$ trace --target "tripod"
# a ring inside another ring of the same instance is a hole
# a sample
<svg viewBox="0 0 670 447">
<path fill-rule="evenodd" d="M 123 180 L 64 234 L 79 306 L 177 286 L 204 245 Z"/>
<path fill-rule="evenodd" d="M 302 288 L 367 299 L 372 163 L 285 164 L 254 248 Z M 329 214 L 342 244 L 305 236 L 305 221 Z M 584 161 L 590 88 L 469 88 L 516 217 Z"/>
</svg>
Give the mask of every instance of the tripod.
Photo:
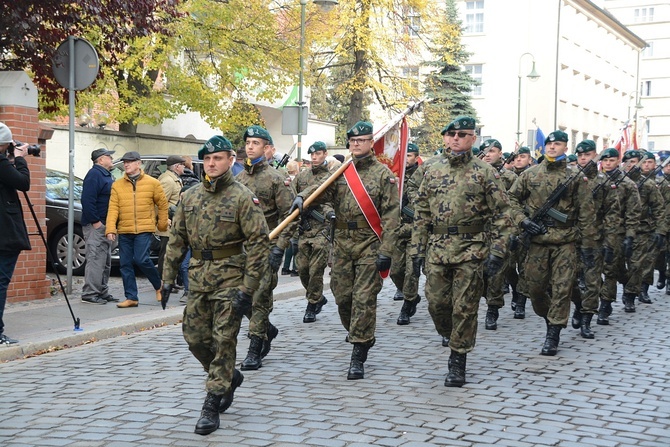
<svg viewBox="0 0 670 447">
<path fill-rule="evenodd" d="M 33 204 L 30 200 L 26 191 L 23 192 L 26 202 L 28 205 L 42 241 L 46 250 L 48 259 L 51 264 L 59 283 L 62 292 L 64 296 L 74 322 L 74 331 L 81 331 L 80 324 L 80 319 L 75 317 L 74 313 L 64 287 L 59 273 L 57 267 L 58 264 L 51 252 L 48 246 L 44 233 L 35 213 Z"/>
</svg>

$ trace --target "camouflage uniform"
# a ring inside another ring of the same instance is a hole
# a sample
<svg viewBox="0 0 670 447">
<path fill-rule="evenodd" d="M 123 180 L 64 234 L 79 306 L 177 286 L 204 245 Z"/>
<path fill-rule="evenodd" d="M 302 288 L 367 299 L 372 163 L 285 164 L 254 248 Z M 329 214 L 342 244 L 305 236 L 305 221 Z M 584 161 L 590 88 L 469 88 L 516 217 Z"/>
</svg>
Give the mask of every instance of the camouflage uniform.
<svg viewBox="0 0 670 447">
<path fill-rule="evenodd" d="M 404 190 L 400 218 L 401 223 L 398 230 L 397 241 L 394 249 L 392 266 L 390 272 L 390 277 L 397 289 L 402 291 L 405 301 L 414 302 L 418 297 L 418 279 L 412 274 L 412 263 L 407 260 L 407 250 L 411 240 L 411 236 L 413 217 L 406 213 L 413 213 L 412 207 L 408 191 Z M 406 167 L 405 174 L 405 186 L 409 180 L 419 167 L 418 163 L 411 166 Z"/>
<path fill-rule="evenodd" d="M 567 223 L 561 223 L 547 216 L 543 222 L 548 233 L 531 237 L 526 260 L 526 269 L 530 266 L 533 270 L 533 275 L 526 275 L 526 282 L 535 314 L 545 318 L 548 327 L 566 328 L 569 315 L 572 286 L 576 278 L 577 260 L 576 241 L 581 238 L 584 248 L 596 250 L 596 237 L 594 221 L 595 213 L 592 195 L 587 182 L 582 178 L 571 182 L 566 192 L 554 207 L 558 211 L 568 215 Z M 551 163 L 545 158 L 541 164 L 529 168 L 519 175 L 509 192 L 510 200 L 515 209 L 513 220 L 518 226 L 525 218 L 524 207 L 531 217 L 535 211 L 544 205 L 549 196 L 559 185 L 575 174 L 574 168 L 566 166 L 566 158 Z"/>
<path fill-rule="evenodd" d="M 633 247 L 633 255 L 628 280 L 624 289 L 625 293 L 639 295 L 644 288 L 644 292 L 653 282 L 653 268 L 657 253 L 657 248 L 654 242 L 655 233 L 665 236 L 666 232 L 665 213 L 663 198 L 653 179 L 641 182 L 641 172 L 630 174 L 631 181 L 638 182 L 638 191 L 640 198 L 640 224 L 637 229 Z"/>
<path fill-rule="evenodd" d="M 619 199 L 620 209 L 621 226 L 616 227 L 611 231 L 615 236 L 615 240 L 612 247 L 614 250 L 614 258 L 613 262 L 604 265 L 604 280 L 600 296 L 601 302 L 605 302 L 610 303 L 616 301 L 617 286 L 617 282 L 626 285 L 628 275 L 626 267 L 626 261 L 622 246 L 625 237 L 634 238 L 639 227 L 641 210 L 639 194 L 635 182 L 626 177 L 618 184 L 617 188 L 613 190 Z M 611 173 L 609 173 L 609 180 L 612 184 L 618 181 L 625 174 L 617 168 Z M 599 324 L 603 324 L 600 319 L 599 317 Z"/>
<path fill-rule="evenodd" d="M 269 228 L 271 232 L 276 226 L 288 216 L 288 211 L 295 196 L 290 179 L 268 165 L 264 158 L 255 164 L 251 164 L 248 159 L 244 170 L 237 175 L 236 180 L 250 189 L 257 197 Z M 267 332 L 270 326 L 269 316 L 273 309 L 273 296 L 272 292 L 279 282 L 277 272 L 270 272 L 263 280 L 261 286 L 256 292 L 253 298 L 253 305 L 249 325 L 250 334 L 267 340 Z M 296 228 L 296 224 L 292 223 L 282 231 L 276 241 L 275 245 L 284 250 L 289 246 L 289 240 Z"/>
<path fill-rule="evenodd" d="M 328 259 L 330 244 L 326 237 L 329 233 L 330 226 L 326 216 L 333 208 L 326 204 L 310 206 L 303 211 L 302 221 L 298 245 L 298 251 L 296 255 L 296 264 L 301 282 L 306 291 L 306 296 L 309 303 L 317 304 L 322 300 L 323 292 L 323 278 Z M 319 186 L 330 174 L 326 163 L 301 171 L 293 181 L 297 193 L 301 192 L 307 188 L 314 185 Z M 323 222 L 321 222 L 313 216 L 318 213 Z"/>
<path fill-rule="evenodd" d="M 490 252 L 501 258 L 505 256 L 507 239 L 511 231 L 509 221 L 505 214 L 509 212 L 509 202 L 497 171 L 468 151 L 461 154 L 445 154 L 427 169 L 419 190 L 416 202 L 411 254 L 412 258 L 425 258 L 426 285 L 425 290 L 429 312 L 438 333 L 448 339 L 451 350 L 460 354 L 466 354 L 474 348 L 476 339 L 478 305 L 483 292 L 483 263 Z"/>
<path fill-rule="evenodd" d="M 666 238 L 664 249 L 659 254 L 657 261 L 657 268 L 659 271 L 659 279 L 657 288 L 661 289 L 666 286 L 666 294 L 670 296 L 670 281 L 666 282 L 670 276 L 670 238 Z M 666 229 L 670 230 L 670 175 L 664 174 L 656 179 L 657 186 L 664 200 L 665 220 Z"/>
<path fill-rule="evenodd" d="M 163 277 L 164 284 L 172 284 L 177 275 L 180 262 L 190 245 L 193 254 L 189 264 L 189 298 L 184 310 L 183 335 L 192 353 L 208 373 L 206 384 L 207 391 L 219 395 L 227 393 L 230 389 L 235 364 L 237 339 L 240 327 L 241 317 L 232 312 L 231 301 L 239 289 L 252 295 L 259 287 L 262 278 L 268 275 L 267 253 L 269 249 L 268 228 L 261 210 L 252 192 L 235 181 L 230 170 L 210 183 L 206 181 L 192 188 L 184 194 L 178 206 L 172 223 L 170 240 L 167 248 Z M 204 250 L 218 251 L 211 260 L 204 254 Z"/>
<path fill-rule="evenodd" d="M 319 197 L 315 199 L 315 203 L 331 203 L 337 216 L 334 244 L 333 260 L 330 285 L 338 307 L 338 311 L 343 327 L 349 332 L 348 341 L 353 344 L 364 344 L 371 345 L 375 341 L 377 295 L 382 287 L 382 281 L 375 263 L 378 253 L 391 257 L 396 241 L 396 236 L 400 212 L 399 207 L 398 190 L 393 173 L 384 165 L 380 163 L 373 154 L 359 158 L 354 158 L 353 163 L 368 193 L 380 215 L 383 232 L 381 242 L 368 223 L 343 176 L 334 181 Z M 313 186 L 300 193 L 303 198 L 307 197 L 317 188 Z"/>
</svg>

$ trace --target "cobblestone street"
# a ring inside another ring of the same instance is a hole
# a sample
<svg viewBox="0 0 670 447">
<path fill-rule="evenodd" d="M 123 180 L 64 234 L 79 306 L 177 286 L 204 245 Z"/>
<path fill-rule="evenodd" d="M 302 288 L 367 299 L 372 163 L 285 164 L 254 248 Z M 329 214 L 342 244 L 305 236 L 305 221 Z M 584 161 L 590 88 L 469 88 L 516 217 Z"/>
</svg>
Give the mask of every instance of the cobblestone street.
<svg viewBox="0 0 670 447">
<path fill-rule="evenodd" d="M 443 384 L 447 370 L 448 348 L 442 347 L 423 301 L 408 327 L 395 324 L 401 303 L 391 301 L 395 290 L 387 280 L 379 299 L 376 346 L 369 353 L 364 380 L 346 381 L 351 350 L 338 318 L 332 294 L 315 324 L 302 324 L 305 301 L 300 297 L 276 302 L 272 320 L 281 331 L 261 370 L 244 372 L 244 384 L 236 391 L 233 406 L 221 416 L 221 428 L 206 438 L 192 433 L 204 398 L 204 373 L 185 345 L 179 324 L 101 341 L 40 356 L 0 364 L 3 391 L 0 395 L 0 445 L 5 446 L 289 446 L 530 446 L 670 446 L 670 388 L 668 384 L 670 299 L 654 288 L 650 294 L 655 304 L 637 304 L 638 312 L 625 315 L 619 301 L 615 305 L 610 327 L 593 325 L 596 340 L 583 340 L 573 328 L 563 330 L 557 357 L 539 356 L 544 336 L 544 322 L 529 310 L 526 320 L 514 320 L 509 305 L 502 309 L 497 332 L 484 330 L 485 305 L 480 306 L 478 347 L 467 358 L 467 384 L 462 388 L 446 388 Z M 245 321 L 238 341 L 238 362 L 244 358 L 248 344 Z"/>
</svg>

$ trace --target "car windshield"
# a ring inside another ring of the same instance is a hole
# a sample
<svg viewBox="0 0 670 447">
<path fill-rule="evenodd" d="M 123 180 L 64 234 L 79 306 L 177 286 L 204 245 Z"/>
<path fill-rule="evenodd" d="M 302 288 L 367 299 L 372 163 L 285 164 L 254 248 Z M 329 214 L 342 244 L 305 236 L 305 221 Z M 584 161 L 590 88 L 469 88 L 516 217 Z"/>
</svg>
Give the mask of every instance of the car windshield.
<svg viewBox="0 0 670 447">
<path fill-rule="evenodd" d="M 52 200 L 69 200 L 69 175 L 66 173 L 58 171 L 48 170 L 46 180 L 46 196 Z M 74 177 L 74 199 L 81 202 L 81 198 L 83 183 L 82 178 Z"/>
</svg>

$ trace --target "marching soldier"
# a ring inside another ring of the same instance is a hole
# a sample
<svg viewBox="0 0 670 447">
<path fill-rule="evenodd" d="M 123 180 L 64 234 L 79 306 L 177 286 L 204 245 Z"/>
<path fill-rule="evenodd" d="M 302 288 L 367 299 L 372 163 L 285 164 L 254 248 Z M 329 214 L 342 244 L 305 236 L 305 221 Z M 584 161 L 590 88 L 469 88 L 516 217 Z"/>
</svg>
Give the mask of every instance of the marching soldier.
<svg viewBox="0 0 670 447">
<path fill-rule="evenodd" d="M 509 192 L 510 200 L 515 209 L 513 220 L 531 237 L 525 267 L 533 266 L 533 275 L 525 275 L 528 291 L 535 313 L 546 320 L 547 332 L 541 354 L 552 356 L 557 353 L 561 329 L 566 327 L 569 316 L 572 286 L 576 276 L 577 251 L 576 241 L 581 238 L 582 242 L 581 250 L 585 265 L 590 268 L 594 265 L 595 235 L 594 218 L 595 212 L 591 191 L 575 170 L 566 166 L 567 133 L 558 130 L 549 134 L 545 141 L 545 155 L 543 161 L 520 174 Z M 535 221 L 524 214 L 524 207 L 531 216 L 546 203 L 548 199 L 561 185 L 565 185 L 565 191 L 553 206 L 555 216 L 562 214 L 566 216 L 565 221 L 546 215 Z"/>
<path fill-rule="evenodd" d="M 531 152 L 530 148 L 526 146 L 523 146 L 519 148 L 513 161 L 514 167 L 513 171 L 517 176 L 527 169 L 531 166 L 533 161 L 531 156 Z"/>
<path fill-rule="evenodd" d="M 269 165 L 265 156 L 268 146 L 272 146 L 272 139 L 267 130 L 254 124 L 245 130 L 244 137 L 246 153 L 245 170 L 237 175 L 236 180 L 249 188 L 258 198 L 270 230 L 274 229 L 280 222 L 288 216 L 288 211 L 295 196 L 289 177 Z M 290 238 L 296 229 L 296 224 L 291 224 L 280 233 L 269 254 L 270 275 L 266 277 L 254 296 L 249 324 L 250 342 L 248 353 L 241 366 L 241 370 L 256 370 L 262 367 L 262 359 L 270 352 L 272 340 L 278 335 L 278 329 L 268 320 L 273 308 L 273 291 L 278 282 L 278 272 L 285 250 L 290 245 Z"/>
<path fill-rule="evenodd" d="M 327 238 L 330 228 L 331 218 L 334 214 L 331 207 L 327 203 L 308 207 L 302 215 L 299 230 L 298 249 L 296 255 L 296 264 L 301 282 L 306 291 L 307 305 L 303 319 L 303 323 L 311 323 L 316 321 L 316 317 L 321 311 L 327 300 L 323 293 L 323 278 L 328 259 L 330 244 Z M 327 155 L 327 149 L 325 143 L 317 141 L 309 147 L 307 152 L 311 159 L 311 169 L 307 169 L 300 172 L 293 181 L 297 194 L 313 185 L 319 186 L 329 176 L 329 172 L 326 159 Z"/>
<path fill-rule="evenodd" d="M 336 216 L 336 225 L 331 276 L 331 289 L 335 298 L 341 322 L 348 333 L 347 341 L 353 344 L 348 380 L 364 379 L 364 364 L 367 359 L 369 349 L 375 344 L 376 314 L 377 296 L 382 287 L 382 276 L 390 270 L 400 212 L 397 186 L 394 174 L 384 165 L 377 160 L 373 151 L 373 128 L 371 123 L 360 121 L 346 133 L 353 158 L 341 177 L 336 180 L 315 200 L 319 203 L 332 203 Z M 316 190 L 315 186 L 304 190 L 297 196 L 291 209 L 302 209 L 303 200 Z"/>
<path fill-rule="evenodd" d="M 660 290 L 666 288 L 665 294 L 670 296 L 670 238 L 666 238 L 666 244 L 664 248 L 659 254 L 657 262 L 659 273 L 659 278 L 656 286 Z M 666 229 L 670 230 L 670 164 L 666 164 L 662 169 L 662 175 L 656 178 L 657 185 L 664 200 L 666 220 Z M 660 161 L 664 161 L 670 154 L 666 151 L 662 151 L 658 153 Z"/>
<path fill-rule="evenodd" d="M 603 285 L 602 276 L 605 263 L 611 263 L 614 259 L 614 246 L 618 243 L 615 230 L 622 225 L 620 205 L 617 195 L 610 187 L 610 183 L 606 174 L 598 171 L 596 166 L 590 162 L 596 160 L 597 154 L 595 141 L 587 139 L 579 143 L 575 149 L 578 160 L 578 165 L 585 169 L 584 174 L 588 179 L 589 189 L 591 189 L 596 211 L 596 238 L 597 248 L 594 252 L 594 268 L 588 268 L 583 265 L 585 290 L 583 294 L 575 281 L 572 300 L 575 305 L 572 322 L 573 328 L 580 329 L 580 335 L 584 338 L 590 339 L 595 338 L 590 326 L 593 317 L 598 311 L 599 299 Z"/>
<path fill-rule="evenodd" d="M 411 235 L 414 212 L 407 191 L 403 191 L 401 207 L 401 223 L 398 232 L 398 239 L 395 247 L 390 275 L 392 280 L 400 292 L 403 299 L 403 304 L 397 322 L 398 325 L 406 325 L 410 323 L 410 319 L 416 312 L 417 305 L 421 299 L 418 293 L 418 279 L 412 273 L 412 267 L 406 256 L 408 246 L 411 240 Z M 419 155 L 419 149 L 417 145 L 409 142 L 407 151 L 405 174 L 404 179 L 406 184 L 412 176 L 419 166 L 417 162 Z"/>
<path fill-rule="evenodd" d="M 616 193 L 620 207 L 621 225 L 612 229 L 608 229 L 615 237 L 612 247 L 614 252 L 614 257 L 612 263 L 604 263 L 604 280 L 600 295 L 600 306 L 598 310 L 597 325 L 609 325 L 609 317 L 612 312 L 612 302 L 616 301 L 617 282 L 623 284 L 625 294 L 628 274 L 625 263 L 630 262 L 633 252 L 634 238 L 640 223 L 640 199 L 636 184 L 619 169 L 619 152 L 614 148 L 608 148 L 602 152 L 600 159 L 602 169 L 608 177 L 608 182 L 612 191 Z"/>
<path fill-rule="evenodd" d="M 419 189 L 415 209 L 415 217 L 410 254 L 412 258 L 413 272 L 417 278 L 425 265 L 426 282 L 425 291 L 430 315 L 439 334 L 449 340 L 450 354 L 445 386 L 460 387 L 465 383 L 466 357 L 474 348 L 476 339 L 478 306 L 483 292 L 483 275 L 492 276 L 501 269 L 511 228 L 506 214 L 510 212 L 508 200 L 498 172 L 489 165 L 473 155 L 471 149 L 477 137 L 475 133 L 476 123 L 473 118 L 464 116 L 454 119 L 452 129 L 445 132 L 445 143 L 452 152 L 443 154 L 440 161 L 430 166 Z"/>
<path fill-rule="evenodd" d="M 230 142 L 224 136 L 214 136 L 208 140 L 197 155 L 204 160 L 203 168 L 206 174 L 202 182 L 184 193 L 178 205 L 172 223 L 170 240 L 167 248 L 163 274 L 162 303 L 165 308 L 182 259 L 190 246 L 192 251 L 189 269 L 189 297 L 184 311 L 183 334 L 191 352 L 207 373 L 206 387 L 207 393 L 200 418 L 195 426 L 195 434 L 206 435 L 219 428 L 219 413 L 225 411 L 232 403 L 234 390 L 242 384 L 244 377 L 235 367 L 237 339 L 245 305 L 251 306 L 251 297 L 260 286 L 263 277 L 267 276 L 268 228 L 258 201 L 250 190 L 234 180 L 230 167 L 235 161 L 235 154 Z"/>
<path fill-rule="evenodd" d="M 504 306 L 504 284 L 506 275 L 513 257 L 511 250 L 505 258 L 505 263 L 503 268 L 493 276 L 486 278 L 486 287 L 485 294 L 487 306 L 487 311 L 485 319 L 485 329 L 490 330 L 496 330 L 499 313 L 499 309 Z M 510 189 L 517 176 L 511 171 L 504 168 L 502 157 L 502 147 L 499 141 L 495 139 L 489 139 L 480 144 L 480 151 L 485 153 L 483 160 L 488 163 L 497 170 L 500 176 L 506 192 Z"/>
</svg>

